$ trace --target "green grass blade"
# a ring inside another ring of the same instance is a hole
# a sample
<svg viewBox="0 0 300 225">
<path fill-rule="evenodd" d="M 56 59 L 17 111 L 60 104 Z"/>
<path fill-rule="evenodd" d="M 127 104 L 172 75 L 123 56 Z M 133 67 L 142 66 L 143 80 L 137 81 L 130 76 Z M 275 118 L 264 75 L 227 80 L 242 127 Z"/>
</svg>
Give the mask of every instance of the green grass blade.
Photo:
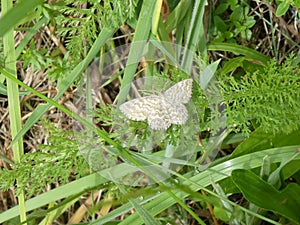
<svg viewBox="0 0 300 225">
<path fill-rule="evenodd" d="M 198 191 L 204 187 L 211 185 L 212 181 L 217 182 L 222 180 L 230 176 L 232 171 L 238 169 L 251 169 L 256 168 L 261 166 L 263 161 L 262 159 L 267 155 L 269 156 L 272 163 L 280 162 L 285 159 L 291 158 L 295 154 L 295 150 L 300 146 L 291 146 L 283 148 L 275 148 L 246 155 L 230 160 L 224 162 L 210 168 L 194 176 L 188 180 L 183 182 L 183 185 L 190 187 L 191 191 L 195 192 Z M 145 205 L 144 208 L 149 211 L 152 215 L 157 215 L 171 206 L 177 202 L 174 199 L 170 197 L 168 193 L 164 192 L 161 195 Z M 136 213 L 131 215 L 124 220 L 124 225 L 127 222 L 131 224 L 142 224 L 142 221 Z M 188 193 L 181 191 L 177 191 L 175 194 L 181 199 L 188 197 Z M 258 217 L 273 224 L 280 224 L 257 214 L 254 215 Z M 254 213 L 245 209 L 244 209 L 248 213 Z M 300 159 L 300 154 L 295 159 Z"/>
<path fill-rule="evenodd" d="M 127 62 L 122 83 L 120 89 L 118 104 L 119 105 L 125 102 L 130 89 L 130 85 L 134 78 L 135 72 L 141 57 L 147 40 L 151 31 L 152 21 L 152 16 L 148 16 L 153 14 L 155 9 L 155 1 L 151 0 L 144 0 L 143 3 L 138 21 L 136 26 L 135 33 L 132 43 Z"/>
<path fill-rule="evenodd" d="M 180 22 L 181 21 L 186 17 L 186 14 L 190 8 L 191 2 L 190 0 L 181 0 L 176 7 L 171 13 L 168 17 L 165 23 L 165 28 L 169 34 L 172 30 L 176 28 Z"/>
<path fill-rule="evenodd" d="M 144 210 L 141 204 L 134 199 L 129 199 L 130 204 L 135 208 L 137 212 L 143 220 L 145 223 L 145 225 L 158 225 L 161 223 L 158 223 L 152 215 L 147 212 L 149 211 Z M 123 194 L 126 194 L 126 192 L 125 188 L 120 185 L 117 185 L 119 189 L 120 189 Z"/>
<path fill-rule="evenodd" d="M 81 192 L 88 191 L 94 189 L 98 186 L 108 181 L 97 174 L 93 174 L 77 180 L 68 184 L 52 190 L 48 192 L 42 194 L 36 197 L 29 199 L 25 204 L 27 212 L 39 208 L 48 204 L 71 196 L 76 195 Z M 7 221 L 19 215 L 19 208 L 20 207 L 16 206 L 0 214 L 0 223 Z"/>
<path fill-rule="evenodd" d="M 228 178 L 233 170 L 240 169 L 253 169 L 261 166 L 263 162 L 263 158 L 267 155 L 269 156 L 272 163 L 276 163 L 289 158 L 293 157 L 295 153 L 295 149 L 300 148 L 299 144 L 298 146 L 292 146 L 281 148 L 274 148 L 241 156 L 221 163 L 206 170 L 182 182 L 182 184 L 190 187 L 191 191 L 195 192 L 204 187 L 211 185 L 212 181 L 216 182 Z M 88 191 L 108 181 L 96 173 L 88 176 L 75 181 L 40 195 L 27 201 L 26 206 L 26 210 L 33 210 L 37 208 L 48 204 L 51 202 L 55 201 L 75 195 L 85 190 Z M 140 200 L 136 199 L 138 204 L 142 204 L 144 209 L 151 213 L 153 216 L 158 214 L 177 202 L 165 192 L 157 193 L 150 197 Z M 132 205 L 127 203 L 99 219 L 95 224 L 102 222 L 109 221 L 115 217 L 132 209 Z M 8 220 L 18 215 L 18 206 L 0 214 L 0 223 Z M 135 222 L 129 224 L 140 224 L 143 222 L 136 213 L 123 220 L 129 222 Z M 185 191 L 177 190 L 173 193 L 181 199 L 185 198 L 189 196 Z M 121 163 L 120 165 L 116 166 L 119 171 L 129 170 L 133 167 Z M 299 154 L 294 160 L 299 160 L 300 156 Z M 99 174 L 108 173 L 103 171 L 99 171 Z"/>
<path fill-rule="evenodd" d="M 49 104 L 54 106 L 58 109 L 80 122 L 84 125 L 89 129 L 95 132 L 104 140 L 113 146 L 120 150 L 124 149 L 118 144 L 112 140 L 104 130 L 97 129 L 94 125 L 78 115 L 69 110 L 55 101 L 51 99 L 48 98 L 34 89 L 28 86 L 16 78 L 11 74 L 4 70 L 0 68 L 0 72 L 6 77 L 23 87 L 37 96 L 44 100 Z"/>
<path fill-rule="evenodd" d="M 112 29 L 110 30 L 104 28 L 101 32 L 96 40 L 93 45 L 86 58 L 72 70 L 72 72 L 65 77 L 58 85 L 59 92 L 58 93 L 54 98 L 53 100 L 56 101 L 60 98 L 73 82 L 80 76 L 84 69 L 86 69 L 89 64 L 94 58 L 98 53 L 100 49 L 113 34 L 114 34 L 115 30 Z M 12 143 L 16 141 L 21 137 L 40 119 L 47 111 L 51 106 L 51 104 L 46 104 L 48 105 L 40 105 L 35 109 L 30 117 L 29 117 L 21 131 L 17 134 Z"/>
<path fill-rule="evenodd" d="M 70 208 L 78 201 L 80 201 L 80 196 L 77 198 L 75 198 L 69 201 L 65 204 L 62 204 L 62 206 L 58 207 L 54 210 L 48 213 L 48 214 L 44 216 L 44 219 L 37 225 L 47 225 L 55 223 L 58 217 L 60 216 L 68 210 L 68 208 Z M 54 206 L 54 203 L 53 204 Z"/>
<path fill-rule="evenodd" d="M 0 83 L 0 94 L 5 95 L 7 95 L 7 86 L 3 85 L 5 84 Z M 21 96 L 29 94 L 29 92 L 25 91 L 19 91 L 19 95 Z"/>
<path fill-rule="evenodd" d="M 17 48 L 16 49 L 16 56 L 19 57 L 21 53 L 28 43 L 39 30 L 43 25 L 48 23 L 48 19 L 45 17 L 43 17 L 30 29 L 26 35 L 21 41 Z"/>
<path fill-rule="evenodd" d="M 244 55 L 249 59 L 254 61 L 257 62 L 257 61 L 264 65 L 268 65 L 267 64 L 270 59 L 270 58 L 261 53 L 249 48 L 232 43 L 211 43 L 206 47 L 211 51 L 228 51 L 233 53 L 237 55 Z"/>
<path fill-rule="evenodd" d="M 207 58 L 206 43 L 206 41 L 204 35 L 204 25 L 203 20 L 206 1 L 199 0 L 195 0 L 194 6 L 190 23 L 188 27 L 187 37 L 185 41 L 185 51 L 183 55 L 182 68 L 186 71 L 191 71 L 192 67 L 194 54 L 198 45 L 199 46 L 200 54 L 205 59 Z"/>
<path fill-rule="evenodd" d="M 21 112 L 19 95 L 18 84 L 10 79 L 6 79 L 7 83 L 7 87 L 8 107 L 10 123 L 11 135 L 13 139 L 21 129 L 22 127 Z M 13 77 L 17 78 L 16 59 L 16 55 L 14 46 L 15 42 L 14 37 L 14 31 L 13 26 L 8 26 L 6 32 L 3 37 L 3 45 L 5 61 L 5 69 L 11 72 Z M 20 163 L 24 152 L 23 140 L 20 139 L 12 145 L 14 160 L 15 163 Z M 20 209 L 19 213 L 21 222 L 26 221 L 25 198 L 24 191 L 21 191 L 18 195 L 18 202 Z M 5 18 L 8 14 L 9 16 L 8 12 L 12 9 L 13 5 L 11 0 L 3 0 L 2 3 L 2 12 Z M 18 178 L 17 180 L 17 186 L 21 185 L 20 184 Z M 11 22 L 13 22 L 17 19 L 13 18 Z"/>
<path fill-rule="evenodd" d="M 29 1 L 23 0 L 21 1 L 5 15 L 0 19 L 0 36 L 2 36 L 12 28 L 16 26 L 19 22 L 36 8 L 36 7 L 44 2 L 44 0 L 31 0 Z"/>
</svg>

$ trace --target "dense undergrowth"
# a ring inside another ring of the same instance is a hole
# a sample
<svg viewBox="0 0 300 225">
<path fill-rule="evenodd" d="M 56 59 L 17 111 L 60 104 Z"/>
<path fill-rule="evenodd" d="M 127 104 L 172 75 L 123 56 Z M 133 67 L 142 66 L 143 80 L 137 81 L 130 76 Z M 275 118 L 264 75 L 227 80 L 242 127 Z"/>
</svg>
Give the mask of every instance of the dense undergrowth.
<svg viewBox="0 0 300 225">
<path fill-rule="evenodd" d="M 186 0 L 168 1 L 139 0 L 113 1 L 60 1 L 49 3 L 41 1 L 22 1 L 13 6 L 11 1 L 2 0 L 0 26 L 1 43 L 0 110 L 1 125 L 0 136 L 1 160 L 0 185 L 1 191 L 0 224 L 73 224 L 299 224 L 299 180 L 300 80 L 298 51 L 299 47 L 299 16 L 297 12 L 298 2 L 274 1 L 190 1 Z M 137 117 L 151 112 L 157 115 L 158 120 L 164 117 L 172 121 L 166 130 L 151 130 L 147 119 L 135 121 L 127 117 L 118 109 L 123 102 L 146 95 L 132 114 Z M 188 111 L 188 120 L 181 124 L 171 115 L 175 109 L 182 113 L 182 106 Z M 192 87 L 180 87 L 180 81 L 193 78 Z M 188 102 L 179 100 L 192 88 Z M 168 109 L 165 99 L 174 105 Z M 168 95 L 169 89 L 177 98 Z"/>
</svg>

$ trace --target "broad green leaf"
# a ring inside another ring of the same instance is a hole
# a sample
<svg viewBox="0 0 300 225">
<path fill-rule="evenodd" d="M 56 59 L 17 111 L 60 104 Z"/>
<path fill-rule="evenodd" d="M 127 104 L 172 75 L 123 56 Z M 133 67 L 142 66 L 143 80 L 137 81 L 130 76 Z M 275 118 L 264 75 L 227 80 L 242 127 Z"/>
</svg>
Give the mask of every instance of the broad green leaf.
<svg viewBox="0 0 300 225">
<path fill-rule="evenodd" d="M 222 20 L 219 16 L 214 16 L 214 23 L 216 27 L 218 30 L 219 31 L 223 33 L 225 33 L 227 31 L 228 27 L 228 25 L 224 22 L 223 18 Z"/>
<path fill-rule="evenodd" d="M 255 168 L 261 165 L 262 161 L 261 159 L 266 155 L 270 155 L 270 161 L 275 162 L 294 155 L 294 146 L 289 151 L 288 148 L 274 149 L 270 149 L 262 152 L 258 152 L 244 156 L 242 156 L 238 159 L 228 160 L 200 173 L 183 182 L 183 185 L 187 185 L 192 191 L 197 191 L 206 187 L 212 183 L 212 181 L 217 182 L 230 176 L 231 172 L 232 171 L 238 168 Z M 162 193 L 162 194 L 145 205 L 145 209 L 150 210 L 153 215 L 155 215 L 165 210 L 172 205 L 176 203 L 167 193 Z M 125 219 L 123 222 L 129 224 L 142 224 L 142 220 L 138 216 L 136 212 Z M 178 190 L 174 193 L 181 198 L 185 198 L 189 195 L 183 191 Z M 272 221 L 272 224 L 279 224 L 267 218 L 263 218 L 266 221 Z M 246 212 L 251 213 L 257 217 L 262 218 L 260 215 L 248 211 Z M 107 222 L 108 216 L 105 221 Z M 289 156 L 285 155 L 288 154 Z"/>
<path fill-rule="evenodd" d="M 214 12 L 216 15 L 219 15 L 225 12 L 229 6 L 230 5 L 226 2 L 224 3 L 220 3 L 217 7 Z"/>
<path fill-rule="evenodd" d="M 232 178 L 234 182 L 239 188 L 243 194 L 246 199 L 250 202 L 262 208 L 274 211 L 284 216 L 292 221 L 297 224 L 299 224 L 300 218 L 299 210 L 300 208 L 300 185 L 293 183 L 289 184 L 286 188 L 280 191 L 275 188 L 271 185 L 252 172 L 248 170 L 236 170 L 232 172 Z"/>
<path fill-rule="evenodd" d="M 230 20 L 231 20 L 233 24 L 235 24 L 239 22 L 243 21 L 244 17 L 244 8 L 241 6 L 240 6 L 236 8 L 235 9 L 230 16 Z"/>
<path fill-rule="evenodd" d="M 252 153 L 254 152 L 263 150 L 274 147 L 279 147 L 296 145 L 300 144 L 300 140 L 299 138 L 300 134 L 300 130 L 293 131 L 293 132 L 289 134 L 277 133 L 279 134 L 266 133 L 262 127 L 258 128 L 253 132 L 251 134 L 245 141 L 236 148 L 230 157 L 231 158 L 233 158 L 242 155 Z"/>
<path fill-rule="evenodd" d="M 233 10 L 237 7 L 239 7 L 238 0 L 227 0 L 228 4 L 229 3 L 231 10 Z"/>
<path fill-rule="evenodd" d="M 235 57 L 237 58 L 233 58 L 228 61 L 224 63 L 221 73 L 224 74 L 230 73 L 231 72 L 239 67 L 242 67 L 244 59 L 245 60 L 247 59 L 244 57 Z"/>
<path fill-rule="evenodd" d="M 287 177 L 295 176 L 296 173 L 300 174 L 300 162 L 299 160 L 295 160 L 291 162 L 286 165 L 282 170 L 282 175 L 284 179 L 289 178 Z M 300 180 L 295 179 L 298 181 L 299 184 Z"/>
<path fill-rule="evenodd" d="M 285 14 L 287 11 L 289 7 L 289 3 L 286 1 L 282 1 L 278 6 L 278 7 L 275 14 L 278 18 L 279 17 Z"/>
<path fill-rule="evenodd" d="M 242 66 L 245 71 L 249 73 L 253 73 L 259 70 L 262 70 L 263 68 L 263 66 L 252 62 L 253 61 L 245 60 L 242 62 Z"/>
<path fill-rule="evenodd" d="M 296 8 L 300 8 L 300 0 L 294 0 L 294 5 Z"/>
<path fill-rule="evenodd" d="M 211 81 L 216 71 L 219 64 L 220 60 L 218 60 L 214 62 L 206 67 L 200 77 L 200 81 L 199 84 L 201 88 L 201 89 L 205 91 L 207 89 L 208 85 Z"/>
</svg>

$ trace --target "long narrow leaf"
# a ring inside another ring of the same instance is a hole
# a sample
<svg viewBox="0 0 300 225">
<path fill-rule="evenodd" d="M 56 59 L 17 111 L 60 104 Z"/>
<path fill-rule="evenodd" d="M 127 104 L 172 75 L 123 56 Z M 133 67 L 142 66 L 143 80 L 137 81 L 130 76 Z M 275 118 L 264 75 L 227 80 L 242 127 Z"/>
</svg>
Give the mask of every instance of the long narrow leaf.
<svg viewBox="0 0 300 225">
<path fill-rule="evenodd" d="M 29 0 L 31 1 L 21 0 L 23 1 L 19 1 L 19 3 L 5 15 L 0 19 L 0 36 L 2 36 L 12 28 L 16 26 L 19 22 L 31 12 L 40 4 L 41 4 L 45 1 L 43 0 Z"/>
<path fill-rule="evenodd" d="M 139 62 L 142 55 L 143 50 L 150 33 L 152 22 L 152 14 L 154 13 L 155 5 L 153 0 L 144 0 L 143 3 L 139 18 L 136 26 L 135 33 L 132 43 L 130 51 L 128 57 L 128 59 L 124 73 L 124 77 L 120 89 L 118 104 L 118 106 L 124 102 L 125 102 L 130 89 L 130 85 L 134 78 L 134 75 Z"/>
<path fill-rule="evenodd" d="M 10 123 L 10 131 L 13 139 L 21 129 L 22 125 L 21 115 L 21 111 L 19 95 L 18 84 L 10 79 L 6 79 L 7 83 L 7 87 L 8 107 Z M 4 33 L 3 40 L 3 45 L 5 61 L 5 69 L 11 72 L 13 77 L 16 78 L 17 76 L 16 61 L 16 54 L 14 44 L 15 43 L 14 36 L 14 30 L 11 25 L 5 34 Z M 19 139 L 17 142 L 12 145 L 14 160 L 15 163 L 20 163 L 24 152 L 23 140 Z M 25 205 L 25 195 L 23 190 L 18 195 L 18 203 L 20 207 L 20 221 L 23 222 L 26 220 Z M 12 10 L 13 5 L 11 0 L 2 1 L 2 11 L 5 18 L 8 14 L 9 10 Z M 17 186 L 20 186 L 20 181 L 21 180 L 17 179 Z"/>
<path fill-rule="evenodd" d="M 181 184 L 189 186 L 192 191 L 197 191 L 202 188 L 210 185 L 212 181 L 217 182 L 230 176 L 232 171 L 238 169 L 251 169 L 256 168 L 262 165 L 263 159 L 264 156 L 268 155 L 272 163 L 276 163 L 291 157 L 295 154 L 295 149 L 299 148 L 300 146 L 289 146 L 291 147 L 269 149 L 264 151 L 256 152 L 229 160 L 228 160 L 210 168 L 190 178 L 190 181 L 185 181 Z M 101 177 L 102 172 L 100 170 L 98 174 L 93 174 L 75 181 L 40 195 L 27 201 L 26 204 L 26 210 L 33 210 L 55 201 L 75 195 L 82 191 L 92 189 L 108 181 Z M 144 208 L 149 211 L 152 215 L 156 215 L 176 203 L 176 201 L 169 196 L 165 191 L 160 193 L 156 193 L 153 197 L 153 200 L 146 204 L 145 204 Z M 126 212 L 132 208 L 132 204 L 126 204 L 119 209 L 117 209 L 117 214 L 114 210 L 101 218 L 98 222 L 107 222 L 115 218 L 114 217 Z M 18 215 L 18 207 L 15 207 L 0 214 L 0 224 Z M 124 221 L 130 222 L 139 221 L 139 223 L 133 223 L 139 225 L 141 221 L 138 215 L 134 214 Z M 119 171 L 125 171 L 132 168 L 132 166 L 121 164 L 117 166 Z M 184 198 L 188 196 L 186 192 L 178 190 L 175 193 L 177 197 Z M 149 198 L 138 201 L 141 204 L 148 202 Z M 298 155 L 294 160 L 299 160 L 300 156 Z M 109 168 L 111 169 L 115 170 L 115 168 Z"/>
<path fill-rule="evenodd" d="M 270 59 L 270 58 L 261 53 L 249 48 L 232 43 L 211 43 L 206 47 L 211 51 L 228 51 L 233 53 L 237 55 L 244 55 L 249 59 L 260 63 L 264 65 L 268 65 L 267 64 Z"/>
<path fill-rule="evenodd" d="M 230 160 L 226 161 L 204 171 L 194 176 L 189 180 L 184 182 L 183 185 L 189 186 L 192 191 L 197 191 L 202 188 L 211 185 L 211 181 L 217 182 L 226 178 L 230 176 L 232 171 L 238 169 L 249 169 L 256 168 L 262 165 L 263 157 L 267 155 L 270 157 L 270 161 L 273 163 L 279 162 L 294 155 L 296 150 L 299 146 L 289 146 L 291 147 L 269 149 L 267 150 L 243 156 Z M 162 193 L 159 197 L 148 203 L 143 207 L 150 211 L 153 215 L 157 215 L 171 206 L 176 203 L 167 193 Z M 125 224 L 142 224 L 142 222 L 136 213 L 126 218 L 123 222 Z M 188 194 L 184 192 L 179 191 L 175 194 L 180 198 L 184 198 L 188 197 Z M 278 224 L 266 218 L 256 215 L 261 218 L 274 224 Z M 300 159 L 300 155 L 298 155 L 296 159 Z M 246 212 L 251 213 L 250 210 Z"/>
</svg>

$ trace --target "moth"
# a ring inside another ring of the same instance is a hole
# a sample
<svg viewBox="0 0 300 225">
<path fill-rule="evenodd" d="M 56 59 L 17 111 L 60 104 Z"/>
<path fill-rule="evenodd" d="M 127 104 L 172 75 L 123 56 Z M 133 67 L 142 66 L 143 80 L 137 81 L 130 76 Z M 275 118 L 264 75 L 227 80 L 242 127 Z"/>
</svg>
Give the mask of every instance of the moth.
<svg viewBox="0 0 300 225">
<path fill-rule="evenodd" d="M 130 119 L 136 121 L 144 121 L 146 118 L 151 130 L 165 130 L 169 128 L 172 124 L 181 125 L 185 124 L 188 119 L 188 110 L 184 104 L 188 103 L 191 97 L 192 93 L 192 87 L 193 79 L 186 79 L 177 83 L 162 93 L 155 95 L 151 95 L 139 98 L 134 99 L 126 102 L 120 105 L 119 109 Z"/>
</svg>

